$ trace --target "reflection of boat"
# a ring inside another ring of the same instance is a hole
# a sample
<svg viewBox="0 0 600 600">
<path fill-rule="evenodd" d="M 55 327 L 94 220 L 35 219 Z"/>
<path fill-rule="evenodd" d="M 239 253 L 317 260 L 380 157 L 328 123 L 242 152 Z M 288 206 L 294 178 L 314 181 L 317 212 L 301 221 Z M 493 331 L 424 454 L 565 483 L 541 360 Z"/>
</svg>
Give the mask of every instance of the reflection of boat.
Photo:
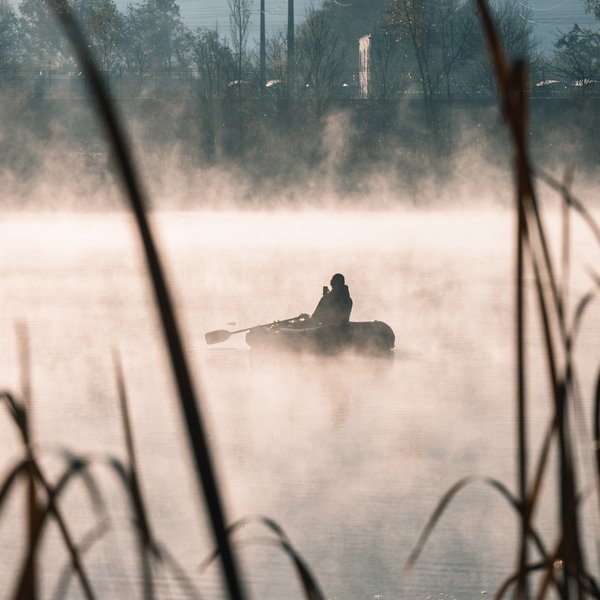
<svg viewBox="0 0 600 600">
<path fill-rule="evenodd" d="M 395 335 L 393 331 L 386 323 L 378 321 L 368 322 L 351 322 L 335 325 L 303 326 L 298 324 L 274 324 L 270 326 L 252 328 L 246 335 L 246 342 L 253 349 L 265 349 L 302 351 L 329 354 L 347 350 L 362 353 L 375 353 L 388 352 L 394 347 Z"/>
</svg>

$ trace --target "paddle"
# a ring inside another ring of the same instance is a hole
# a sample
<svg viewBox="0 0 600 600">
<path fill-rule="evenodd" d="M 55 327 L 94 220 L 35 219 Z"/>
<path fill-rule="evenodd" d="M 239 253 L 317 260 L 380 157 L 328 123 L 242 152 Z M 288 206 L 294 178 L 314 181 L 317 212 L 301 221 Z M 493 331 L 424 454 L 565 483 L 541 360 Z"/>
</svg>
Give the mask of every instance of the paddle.
<svg viewBox="0 0 600 600">
<path fill-rule="evenodd" d="M 243 332 L 247 332 L 251 330 L 263 327 L 269 327 L 275 325 L 275 324 L 293 322 L 306 316 L 304 315 L 300 315 L 298 316 L 284 320 L 280 320 L 267 324 L 250 327 L 233 331 L 223 330 L 217 330 L 205 333 L 205 339 L 207 344 L 211 344 L 220 343 L 227 340 L 232 335 Z"/>
</svg>

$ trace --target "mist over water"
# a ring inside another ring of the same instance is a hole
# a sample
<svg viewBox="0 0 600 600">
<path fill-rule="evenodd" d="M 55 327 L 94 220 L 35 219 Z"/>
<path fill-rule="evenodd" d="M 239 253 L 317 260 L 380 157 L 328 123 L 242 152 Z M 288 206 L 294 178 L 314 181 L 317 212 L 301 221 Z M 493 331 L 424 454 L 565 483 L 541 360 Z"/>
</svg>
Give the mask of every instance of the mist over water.
<svg viewBox="0 0 600 600">
<path fill-rule="evenodd" d="M 288 136 L 261 130 L 254 146 L 250 141 L 245 156 L 230 155 L 219 144 L 210 160 L 198 156 L 206 137 L 197 128 L 202 115 L 193 98 L 184 97 L 180 105 L 143 96 L 115 100 L 142 182 L 153 208 L 158 210 L 235 209 L 329 209 L 350 208 L 390 210 L 400 206 L 458 206 L 465 200 L 478 206 L 505 205 L 511 202 L 509 154 L 503 152 L 507 143 L 494 104 L 480 107 L 476 114 L 463 108 L 457 109 L 453 120 L 452 151 L 427 151 L 431 144 L 417 108 L 400 103 L 395 111 L 408 122 L 389 140 L 362 133 L 355 109 L 338 108 L 315 123 L 305 117 Z M 54 98 L 14 98 L 3 96 L 0 167 L 1 206 L 4 210 L 113 211 L 123 208 L 117 170 L 93 105 L 87 97 L 56 94 Z"/>
<path fill-rule="evenodd" d="M 280 524 L 330 600 L 475 599 L 494 592 L 515 570 L 520 524 L 512 506 L 481 478 L 490 477 L 516 490 L 514 197 L 509 139 L 493 98 L 455 98 L 440 103 L 439 122 L 430 119 L 419 97 L 403 93 L 390 104 L 343 98 L 324 113 L 277 95 L 240 96 L 237 105 L 227 88 L 207 104 L 195 79 L 161 78 L 139 77 L 137 92 L 128 77 L 109 83 L 147 196 L 199 395 L 229 523 L 248 515 L 264 515 Z M 27 332 L 31 363 L 31 423 L 35 448 L 50 479 L 57 480 L 69 455 L 86 457 L 107 509 L 109 529 L 91 538 L 99 520 L 92 490 L 79 480 L 59 502 L 75 540 L 85 546 L 84 561 L 98 598 L 137 598 L 144 587 L 130 501 L 110 465 L 127 458 L 118 400 L 115 355 L 122 364 L 143 491 L 153 532 L 197 588 L 199 598 L 224 598 L 218 561 L 201 574 L 198 567 L 215 546 L 190 455 L 154 302 L 132 217 L 125 211 L 118 174 L 82 73 L 48 71 L 30 74 L 3 94 L 0 164 L 0 281 L 0 390 L 22 391 L 22 330 Z M 382 320 L 396 331 L 396 347 L 389 356 L 316 356 L 250 352 L 241 333 L 214 347 L 205 343 L 207 330 L 232 330 L 312 312 L 326 283 L 335 272 L 344 273 L 354 302 L 352 321 Z M 595 105 L 563 98 L 556 102 L 532 102 L 530 138 L 533 161 L 563 176 L 563 165 L 579 165 L 573 191 L 585 201 L 596 193 Z M 574 350 L 582 404 L 575 416 L 586 557 L 595 567 L 599 559 L 593 535 L 599 527 L 589 437 L 600 325 L 596 300 L 585 313 Z M 249 599 L 304 599 L 290 560 L 256 522 L 250 522 L 232 536 Z M 528 295 L 527 344 L 528 429 L 535 457 L 553 413 L 534 293 Z M 2 505 L 0 598 L 12 593 L 28 545 L 24 484 Z M 574 218 L 567 313 L 592 288 L 599 250 L 588 230 Z M 39 563 L 41 597 L 82 597 L 73 576 L 65 595 L 56 594 L 70 561 L 55 524 L 44 534 Z M 409 573 L 402 568 L 442 495 L 462 477 L 475 478 L 449 505 L 415 567 Z M 535 524 L 551 550 L 557 544 L 557 484 L 550 464 Z M 0 468 L 5 475 L 23 452 L 16 428 L 7 415 L 0 422 Z M 153 572 L 157 598 L 190 598 L 182 580 L 163 564 Z M 553 257 L 560 257 L 560 205 L 544 199 L 544 214 L 550 227 Z"/>
<path fill-rule="evenodd" d="M 446 512 L 413 572 L 401 569 L 440 496 L 462 476 L 491 476 L 514 488 L 515 427 L 513 368 L 513 216 L 503 209 L 434 211 L 185 212 L 154 215 L 198 387 L 202 391 L 211 444 L 224 488 L 228 518 L 263 513 L 280 523 L 315 574 L 327 597 L 348 600 L 418 597 L 479 598 L 484 590 L 491 594 L 514 569 L 518 522 L 504 499 L 481 483 L 463 490 Z M 57 447 L 96 457 L 125 456 L 111 352 L 116 347 L 122 359 L 143 486 L 156 535 L 180 561 L 205 598 L 221 597 L 217 566 L 198 576 L 196 568 L 214 546 L 195 487 L 190 460 L 149 288 L 130 217 L 123 214 L 4 214 L 0 219 L 2 293 L 0 297 L 0 380 L 5 388 L 20 389 L 14 322 L 26 322 L 31 346 L 34 435 L 50 471 L 58 466 Z M 206 346 L 204 332 L 219 328 L 232 330 L 312 311 L 332 272 L 344 272 L 354 301 L 352 320 L 384 320 L 396 333 L 396 349 L 388 360 L 349 355 L 324 358 L 250 354 L 241 333 L 218 346 Z M 97 465 L 114 528 L 84 558 L 100 597 L 126 597 L 139 589 L 135 545 L 128 528 L 129 507 L 113 476 Z M 244 577 L 254 598 L 302 598 L 288 558 L 262 541 L 267 532 L 252 524 L 235 535 Z M 550 414 L 537 324 L 531 322 L 532 396 L 531 429 L 538 440 Z M 589 311 L 576 349 L 585 402 L 591 398 L 599 326 L 597 313 Z M 22 503 L 15 499 L 0 524 L 4 564 L 18 566 L 24 544 Z M 583 228 L 578 228 L 572 287 L 577 295 L 590 287 L 584 267 L 597 261 L 597 250 Z M 76 488 L 64 498 L 76 538 L 81 538 L 94 522 L 84 488 Z M 52 590 L 67 559 L 53 532 L 44 546 L 43 589 Z M 0 445 L 7 464 L 16 457 L 19 440 L 5 418 L 0 421 Z M 186 597 L 166 573 L 159 580 L 161 597 Z M 14 569 L 6 568 L 0 578 L 0 589 L 9 589 Z M 71 583 L 71 598 L 79 597 L 78 584 Z"/>
</svg>

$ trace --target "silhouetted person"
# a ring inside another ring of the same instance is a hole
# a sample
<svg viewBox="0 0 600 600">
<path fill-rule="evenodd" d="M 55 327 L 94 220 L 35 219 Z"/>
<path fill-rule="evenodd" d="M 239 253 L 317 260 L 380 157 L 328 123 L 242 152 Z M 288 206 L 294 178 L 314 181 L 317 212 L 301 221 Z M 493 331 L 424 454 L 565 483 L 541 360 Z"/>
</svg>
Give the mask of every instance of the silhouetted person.
<svg viewBox="0 0 600 600">
<path fill-rule="evenodd" d="M 331 279 L 330 283 L 331 287 L 331 292 L 324 287 L 324 293 L 310 319 L 314 324 L 330 325 L 334 325 L 348 322 L 353 304 L 348 287 L 345 283 L 345 279 L 342 274 L 336 273 Z"/>
</svg>

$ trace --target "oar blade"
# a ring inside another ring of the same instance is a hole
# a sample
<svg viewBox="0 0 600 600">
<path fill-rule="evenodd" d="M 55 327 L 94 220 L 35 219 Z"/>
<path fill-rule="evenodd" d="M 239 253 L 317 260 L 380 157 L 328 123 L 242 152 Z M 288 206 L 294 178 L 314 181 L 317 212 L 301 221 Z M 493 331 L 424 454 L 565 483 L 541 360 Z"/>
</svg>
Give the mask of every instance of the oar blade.
<svg viewBox="0 0 600 600">
<path fill-rule="evenodd" d="M 214 344 L 219 343 L 225 341 L 230 337 L 231 333 L 226 330 L 214 330 L 216 331 L 207 332 L 205 335 L 205 339 L 207 344 Z"/>
</svg>

